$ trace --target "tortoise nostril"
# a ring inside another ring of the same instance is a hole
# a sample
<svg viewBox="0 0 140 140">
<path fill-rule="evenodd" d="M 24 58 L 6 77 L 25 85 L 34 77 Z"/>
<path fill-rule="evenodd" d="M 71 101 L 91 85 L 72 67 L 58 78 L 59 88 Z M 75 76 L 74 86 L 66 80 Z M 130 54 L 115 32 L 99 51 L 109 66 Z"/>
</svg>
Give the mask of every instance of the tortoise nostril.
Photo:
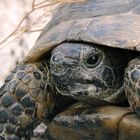
<svg viewBox="0 0 140 140">
<path fill-rule="evenodd" d="M 58 62 L 59 59 L 55 56 L 54 57 L 53 55 L 51 60 L 54 62 Z"/>
<path fill-rule="evenodd" d="M 62 63 L 65 59 L 65 58 L 62 53 L 59 52 L 57 53 L 53 55 L 52 54 L 51 61 L 57 63 Z"/>
<path fill-rule="evenodd" d="M 63 63 L 64 63 L 65 58 L 64 58 L 63 54 L 62 54 L 58 52 L 59 53 L 55 53 L 54 56 L 53 54 L 50 60 L 50 67 L 51 73 L 58 76 L 63 75 L 66 73 L 66 69 Z"/>
</svg>

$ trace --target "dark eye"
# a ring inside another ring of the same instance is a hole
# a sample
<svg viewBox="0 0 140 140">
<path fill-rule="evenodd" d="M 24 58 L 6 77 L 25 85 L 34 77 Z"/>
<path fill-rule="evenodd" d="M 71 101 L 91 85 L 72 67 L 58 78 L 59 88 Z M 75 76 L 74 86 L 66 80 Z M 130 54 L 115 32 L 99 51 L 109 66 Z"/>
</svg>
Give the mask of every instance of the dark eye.
<svg viewBox="0 0 140 140">
<path fill-rule="evenodd" d="M 87 68 L 93 68 L 98 65 L 101 61 L 101 55 L 99 54 L 93 54 L 91 55 L 86 59 L 84 63 Z"/>
</svg>

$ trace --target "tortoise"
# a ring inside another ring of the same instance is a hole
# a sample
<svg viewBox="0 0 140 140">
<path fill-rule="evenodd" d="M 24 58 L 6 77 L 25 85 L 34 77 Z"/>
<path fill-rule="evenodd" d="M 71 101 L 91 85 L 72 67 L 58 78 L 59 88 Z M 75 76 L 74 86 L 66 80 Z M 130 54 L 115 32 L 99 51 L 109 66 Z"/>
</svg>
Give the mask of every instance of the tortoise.
<svg viewBox="0 0 140 140">
<path fill-rule="evenodd" d="M 140 59 L 139 55 L 140 47 L 140 30 L 139 26 L 140 8 L 140 0 L 86 0 L 75 3 L 64 3 L 60 5 L 50 22 L 45 27 L 34 46 L 24 60 L 12 70 L 10 75 L 5 80 L 5 84 L 1 87 L 0 92 L 0 139 L 2 140 L 6 139 L 9 140 L 30 139 L 32 135 L 32 131 L 39 122 L 45 122 L 48 126 L 48 130 L 46 130 L 46 135 L 51 139 L 64 140 L 62 139 L 68 138 L 65 132 L 72 134 L 76 137 L 68 136 L 72 140 L 81 139 L 117 139 L 112 137 L 112 132 L 106 137 L 106 127 L 114 128 L 124 118 L 123 117 L 134 113 L 136 117 L 132 116 L 129 122 L 133 119 L 136 125 L 140 121 L 138 117 L 140 113 Z M 79 134 L 79 129 L 87 128 L 88 131 L 95 130 L 94 135 L 88 137 L 85 129 Z M 53 124 L 55 123 L 64 126 L 60 136 L 57 131 L 58 126 Z M 129 131 L 127 129 L 123 130 L 126 137 Z M 133 135 L 133 139 L 139 138 L 138 128 L 137 130 L 138 137 Z M 113 121 L 112 125 L 108 123 L 111 117 Z M 72 131 L 71 126 L 74 126 L 74 131 Z M 123 124 L 121 124 L 119 128 L 123 128 Z M 114 112 L 120 114 L 115 116 Z M 117 122 L 113 120 L 116 116 Z M 81 122 L 82 127 L 78 127 Z M 104 121 L 102 116 L 106 117 Z M 132 110 L 128 109 L 129 105 Z M 101 124 L 104 128 L 100 128 Z M 116 130 L 118 135 L 118 127 Z M 97 123 L 93 125 L 94 121 Z M 58 135 L 53 137 L 54 134 Z"/>
</svg>

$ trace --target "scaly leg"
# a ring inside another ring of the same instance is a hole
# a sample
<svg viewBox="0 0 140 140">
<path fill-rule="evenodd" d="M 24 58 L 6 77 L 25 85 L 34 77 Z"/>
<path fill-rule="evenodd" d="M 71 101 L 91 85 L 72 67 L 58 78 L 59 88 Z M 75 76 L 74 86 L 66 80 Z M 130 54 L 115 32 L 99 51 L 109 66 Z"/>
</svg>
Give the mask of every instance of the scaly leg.
<svg viewBox="0 0 140 140">
<path fill-rule="evenodd" d="M 16 67 L 6 79 L 5 82 L 4 86 L 0 89 L 0 97 L 1 95 L 0 102 L 0 140 L 20 140 L 21 138 L 30 139 L 30 133 L 36 123 L 38 123 L 38 119 L 42 119 L 44 115 L 47 106 L 49 106 L 49 110 L 46 111 L 52 112 L 51 111 L 51 106 L 53 109 L 54 105 L 53 102 L 51 105 L 51 97 L 49 97 L 49 103 L 46 101 L 49 95 L 51 95 L 46 92 L 47 91 L 49 79 L 48 71 L 46 63 L 40 62 L 39 63 L 29 64 L 21 64 Z"/>
<path fill-rule="evenodd" d="M 140 57 L 138 57 L 129 62 L 128 67 L 126 69 L 124 77 L 124 85 L 126 96 L 130 105 L 131 108 L 140 115 Z"/>
</svg>

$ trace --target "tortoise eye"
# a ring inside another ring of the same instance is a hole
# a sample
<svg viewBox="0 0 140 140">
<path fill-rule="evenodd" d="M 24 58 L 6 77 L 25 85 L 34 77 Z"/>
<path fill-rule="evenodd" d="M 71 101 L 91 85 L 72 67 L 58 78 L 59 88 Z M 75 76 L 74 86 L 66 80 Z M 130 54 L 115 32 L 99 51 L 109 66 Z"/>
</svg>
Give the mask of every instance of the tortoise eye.
<svg viewBox="0 0 140 140">
<path fill-rule="evenodd" d="M 101 58 L 102 58 L 100 54 L 93 54 L 88 57 L 87 58 L 84 63 L 87 68 L 93 68 L 99 64 L 100 64 L 101 60 Z"/>
</svg>

